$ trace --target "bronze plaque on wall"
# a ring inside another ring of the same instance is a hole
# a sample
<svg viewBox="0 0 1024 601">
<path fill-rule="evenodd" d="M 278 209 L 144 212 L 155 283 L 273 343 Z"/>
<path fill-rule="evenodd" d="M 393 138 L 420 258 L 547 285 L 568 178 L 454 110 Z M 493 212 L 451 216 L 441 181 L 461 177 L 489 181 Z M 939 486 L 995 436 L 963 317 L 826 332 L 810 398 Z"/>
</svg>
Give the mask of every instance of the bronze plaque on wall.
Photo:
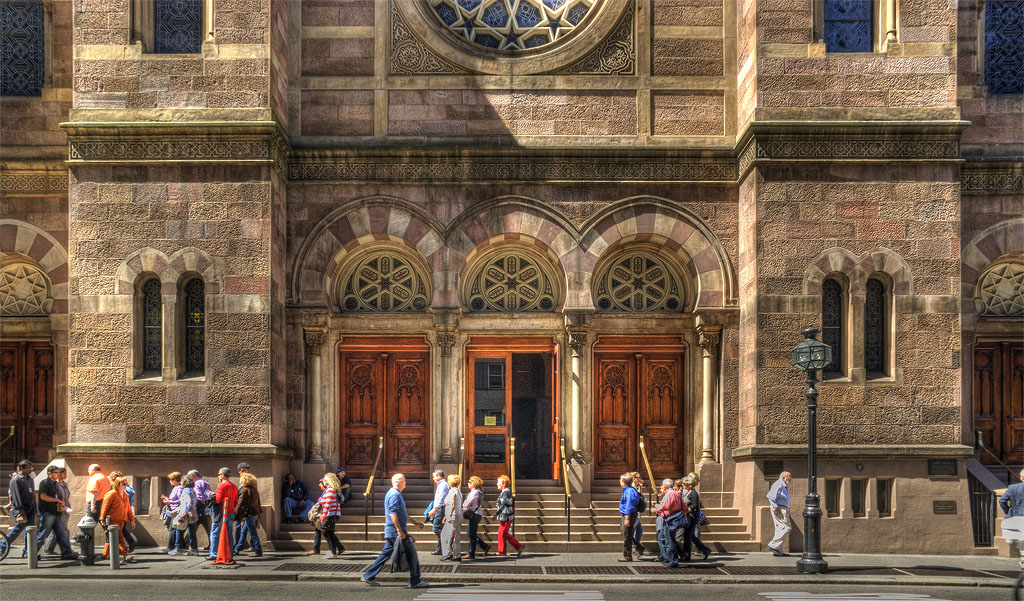
<svg viewBox="0 0 1024 601">
<path fill-rule="evenodd" d="M 956 501 L 939 501 L 933 501 L 933 514 L 957 514 L 957 505 Z"/>
<path fill-rule="evenodd" d="M 957 461 L 948 459 L 928 459 L 928 475 L 931 477 L 958 477 Z"/>
</svg>

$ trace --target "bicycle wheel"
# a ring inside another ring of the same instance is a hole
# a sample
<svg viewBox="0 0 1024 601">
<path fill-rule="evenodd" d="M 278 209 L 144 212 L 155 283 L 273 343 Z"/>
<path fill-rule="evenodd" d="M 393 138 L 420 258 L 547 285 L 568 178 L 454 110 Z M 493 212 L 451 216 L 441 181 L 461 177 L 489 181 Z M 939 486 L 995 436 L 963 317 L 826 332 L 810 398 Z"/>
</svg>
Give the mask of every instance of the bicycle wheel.
<svg viewBox="0 0 1024 601">
<path fill-rule="evenodd" d="M 6 534 L 0 534 L 0 561 L 6 558 L 9 553 L 10 549 L 10 545 Z"/>
</svg>

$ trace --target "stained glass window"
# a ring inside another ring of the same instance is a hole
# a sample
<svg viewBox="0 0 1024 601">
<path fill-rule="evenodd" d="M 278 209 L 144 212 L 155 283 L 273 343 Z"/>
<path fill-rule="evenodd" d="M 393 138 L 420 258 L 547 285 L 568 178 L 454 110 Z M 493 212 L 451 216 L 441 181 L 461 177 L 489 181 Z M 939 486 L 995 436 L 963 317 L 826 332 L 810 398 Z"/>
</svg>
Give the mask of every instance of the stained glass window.
<svg viewBox="0 0 1024 601">
<path fill-rule="evenodd" d="M 44 61 L 44 19 L 43 4 L 41 0 L 0 0 L 0 96 L 40 96 L 44 83 L 45 66 Z"/>
<path fill-rule="evenodd" d="M 832 350 L 832 361 L 822 369 L 824 373 L 841 373 L 843 366 L 843 316 L 844 294 L 842 285 L 834 279 L 826 279 L 822 284 L 822 342 L 829 345 Z"/>
<path fill-rule="evenodd" d="M 865 370 L 868 376 L 882 376 L 886 375 L 886 294 L 885 285 L 877 279 L 869 279 L 866 286 L 866 294 L 864 314 L 864 324 Z"/>
<path fill-rule="evenodd" d="M 202 25 L 202 0 L 155 0 L 155 53 L 201 53 Z"/>
<path fill-rule="evenodd" d="M 193 278 L 186 283 L 184 289 L 185 350 L 184 355 L 186 374 L 201 374 L 205 369 L 205 307 L 204 284 L 203 280 L 199 278 Z"/>
<path fill-rule="evenodd" d="M 143 371 L 150 372 L 155 371 L 159 372 L 162 367 L 162 311 L 161 282 L 154 278 L 145 282 L 141 287 L 142 297 L 142 337 Z"/>
<path fill-rule="evenodd" d="M 542 47 L 564 38 L 573 33 L 591 12 L 599 0 L 427 0 L 432 11 L 444 26 L 459 37 L 479 46 L 495 50 L 518 51 Z"/>
<path fill-rule="evenodd" d="M 827 52 L 872 52 L 872 23 L 874 2 L 870 0 L 824 0 L 824 35 Z"/>
<path fill-rule="evenodd" d="M 428 305 L 428 292 L 424 275 L 408 259 L 397 253 L 391 252 L 379 252 L 371 255 L 359 261 L 353 270 L 342 279 L 341 309 L 346 312 L 365 311 L 371 312 L 424 311 Z"/>
<path fill-rule="evenodd" d="M 989 94 L 1024 94 L 1024 0 L 1006 0 L 1004 1 L 990 1 L 985 4 L 985 63 L 986 83 Z"/>
<path fill-rule="evenodd" d="M 683 310 L 683 288 L 677 275 L 662 258 L 648 252 L 630 252 L 616 258 L 597 275 L 594 294 L 597 308 L 602 311 L 648 312 L 678 312 Z"/>
<path fill-rule="evenodd" d="M 470 286 L 467 296 L 467 303 L 471 311 L 509 312 L 552 311 L 556 306 L 556 290 L 553 277 L 542 265 L 539 261 L 526 254 L 507 251 L 490 257 L 480 265 L 470 279 Z"/>
</svg>

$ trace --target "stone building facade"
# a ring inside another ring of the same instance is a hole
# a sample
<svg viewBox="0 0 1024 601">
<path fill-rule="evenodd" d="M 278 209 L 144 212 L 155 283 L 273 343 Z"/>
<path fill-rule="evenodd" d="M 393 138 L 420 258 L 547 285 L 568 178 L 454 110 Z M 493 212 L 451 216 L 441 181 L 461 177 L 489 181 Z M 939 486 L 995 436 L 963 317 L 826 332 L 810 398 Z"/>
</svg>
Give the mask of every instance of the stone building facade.
<svg viewBox="0 0 1024 601">
<path fill-rule="evenodd" d="M 22 30 L 40 35 L 42 85 L 0 98 L 0 333 L 3 339 L 4 423 L 17 426 L 14 453 L 66 460 L 81 487 L 88 463 L 112 464 L 158 493 L 163 473 L 250 461 L 272 509 L 285 471 L 312 479 L 341 462 L 358 478 L 370 475 L 381 445 L 382 469 L 418 475 L 465 460 L 468 471 L 493 476 L 508 470 L 510 437 L 518 438 L 518 477 L 534 480 L 571 479 L 575 503 L 586 505 L 607 479 L 634 468 L 659 478 L 697 471 L 707 505 L 735 508 L 756 547 L 772 538 L 765 492 L 781 469 L 793 472 L 794 515 L 800 515 L 806 484 L 806 385 L 788 359 L 806 324 L 823 325 L 839 356 L 819 386 L 819 489 L 825 502 L 824 549 L 973 553 L 969 471 L 992 454 L 974 449 L 977 431 L 1000 462 L 1024 463 L 1024 282 L 1024 95 L 996 87 L 1000 39 L 1020 40 L 1021 2 L 867 1 L 867 15 L 837 16 L 837 3 L 699 0 L 204 0 L 148 3 L 131 0 L 2 1 L 0 7 L 27 15 Z M 564 439 L 569 474 L 556 461 Z"/>
</svg>

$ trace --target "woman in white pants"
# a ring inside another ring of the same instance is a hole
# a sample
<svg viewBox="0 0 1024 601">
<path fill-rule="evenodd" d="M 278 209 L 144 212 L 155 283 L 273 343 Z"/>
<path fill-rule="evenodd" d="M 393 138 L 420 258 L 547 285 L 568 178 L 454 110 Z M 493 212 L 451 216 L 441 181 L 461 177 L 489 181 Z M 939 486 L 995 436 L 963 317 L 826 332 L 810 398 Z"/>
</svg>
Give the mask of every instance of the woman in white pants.
<svg viewBox="0 0 1024 601">
<path fill-rule="evenodd" d="M 442 561 L 461 561 L 462 557 L 460 544 L 462 515 L 463 496 L 459 488 L 461 484 L 461 478 L 456 474 L 448 475 L 447 482 L 450 488 L 445 498 L 444 509 L 444 525 L 441 533 L 442 551 Z"/>
</svg>

